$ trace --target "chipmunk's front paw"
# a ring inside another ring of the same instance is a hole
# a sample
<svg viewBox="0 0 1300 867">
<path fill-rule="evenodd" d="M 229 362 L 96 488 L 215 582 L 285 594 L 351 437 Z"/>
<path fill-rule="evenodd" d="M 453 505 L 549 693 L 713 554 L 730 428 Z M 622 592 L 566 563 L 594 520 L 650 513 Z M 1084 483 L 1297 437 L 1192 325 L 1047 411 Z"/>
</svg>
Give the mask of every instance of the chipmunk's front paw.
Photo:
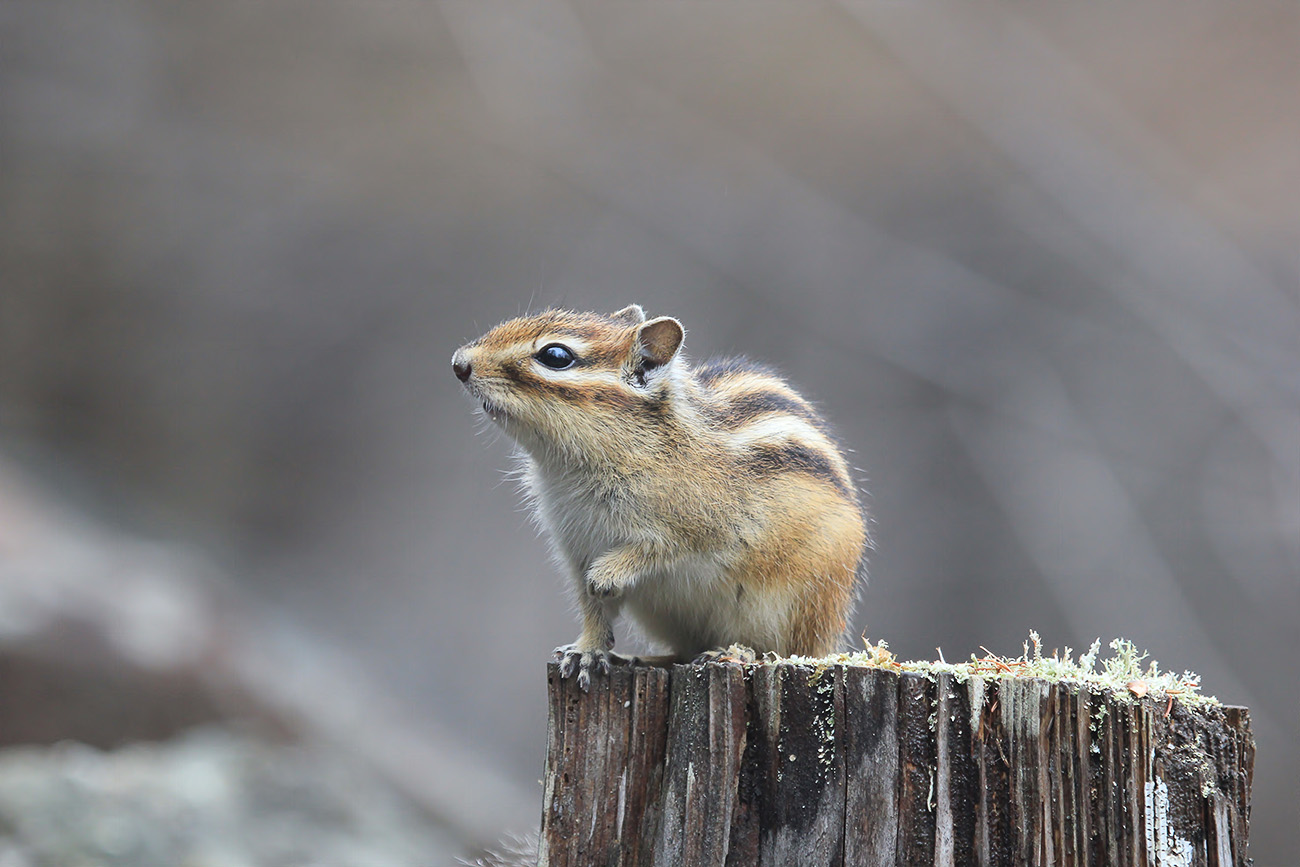
<svg viewBox="0 0 1300 867">
<path fill-rule="evenodd" d="M 693 664 L 718 663 L 736 663 L 745 664 L 755 662 L 757 658 L 754 649 L 738 644 L 733 644 L 728 647 L 715 649 L 702 653 L 693 660 Z"/>
<path fill-rule="evenodd" d="M 588 577 L 585 586 L 586 593 L 596 599 L 614 599 L 623 595 L 623 587 L 601 576 Z"/>
<path fill-rule="evenodd" d="M 561 678 L 567 679 L 576 673 L 579 687 L 585 692 L 589 691 L 592 669 L 608 676 L 613 665 L 635 665 L 639 658 L 620 655 L 611 651 L 596 649 L 584 649 L 576 643 L 556 648 L 553 654 L 553 660 L 559 664 Z"/>
</svg>

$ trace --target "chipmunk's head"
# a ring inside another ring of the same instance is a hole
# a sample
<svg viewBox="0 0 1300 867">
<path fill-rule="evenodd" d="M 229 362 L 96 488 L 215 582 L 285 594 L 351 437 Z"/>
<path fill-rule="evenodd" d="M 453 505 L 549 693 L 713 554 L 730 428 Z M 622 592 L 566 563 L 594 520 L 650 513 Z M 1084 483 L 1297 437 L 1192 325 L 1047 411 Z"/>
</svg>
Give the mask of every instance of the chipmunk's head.
<svg viewBox="0 0 1300 867">
<path fill-rule="evenodd" d="M 458 349 L 452 358 L 453 371 L 491 419 L 536 457 L 546 453 L 589 455 L 611 449 L 662 414 L 671 397 L 684 331 L 677 319 L 663 317 L 647 320 L 641 307 L 633 305 L 610 315 L 553 310 L 504 322 L 476 340 Z"/>
</svg>

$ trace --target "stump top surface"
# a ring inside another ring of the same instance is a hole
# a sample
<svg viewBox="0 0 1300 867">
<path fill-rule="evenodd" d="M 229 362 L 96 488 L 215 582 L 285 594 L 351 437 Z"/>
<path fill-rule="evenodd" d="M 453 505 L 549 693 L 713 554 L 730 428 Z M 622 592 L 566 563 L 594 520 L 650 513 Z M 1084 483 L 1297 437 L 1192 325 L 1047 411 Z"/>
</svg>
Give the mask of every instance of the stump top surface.
<svg viewBox="0 0 1300 867">
<path fill-rule="evenodd" d="M 1120 699 L 1126 694 L 1138 699 L 1149 696 L 1165 701 L 1171 696 L 1188 705 L 1206 704 L 1222 706 L 1216 697 L 1201 693 L 1200 677 L 1189 670 L 1179 674 L 1161 670 L 1159 664 L 1128 639 L 1118 638 L 1108 643 L 1113 655 L 1101 657 L 1101 639 L 1095 640 L 1087 650 L 1075 657 L 1071 646 L 1044 655 L 1041 638 L 1032 630 L 1019 657 L 1002 656 L 982 648 L 984 656 L 971 655 L 968 661 L 952 663 L 942 660 L 901 660 L 889 650 L 886 642 L 868 643 L 863 650 L 836 654 L 821 658 L 797 657 L 767 659 L 760 664 L 776 665 L 785 664 L 824 668 L 837 665 L 872 668 L 931 676 L 947 673 L 962 682 L 973 677 L 1001 679 L 1026 679 L 1085 686 L 1101 692 L 1113 691 Z"/>
</svg>

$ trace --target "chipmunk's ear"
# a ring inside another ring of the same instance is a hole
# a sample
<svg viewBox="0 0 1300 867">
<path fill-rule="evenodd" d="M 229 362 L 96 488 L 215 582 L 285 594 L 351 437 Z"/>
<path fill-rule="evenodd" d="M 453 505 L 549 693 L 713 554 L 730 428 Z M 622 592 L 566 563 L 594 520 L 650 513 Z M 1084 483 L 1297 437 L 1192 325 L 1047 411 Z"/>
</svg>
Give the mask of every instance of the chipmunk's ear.
<svg viewBox="0 0 1300 867">
<path fill-rule="evenodd" d="M 638 325 L 645 322 L 646 317 L 644 312 L 640 305 L 632 304 L 612 314 L 610 318 L 616 320 L 621 321 L 629 325 Z"/>
<path fill-rule="evenodd" d="M 684 336 L 684 329 L 678 320 L 667 316 L 654 319 L 642 324 L 638 331 L 638 344 L 643 365 L 647 368 L 657 367 L 671 361 L 681 346 Z"/>
</svg>

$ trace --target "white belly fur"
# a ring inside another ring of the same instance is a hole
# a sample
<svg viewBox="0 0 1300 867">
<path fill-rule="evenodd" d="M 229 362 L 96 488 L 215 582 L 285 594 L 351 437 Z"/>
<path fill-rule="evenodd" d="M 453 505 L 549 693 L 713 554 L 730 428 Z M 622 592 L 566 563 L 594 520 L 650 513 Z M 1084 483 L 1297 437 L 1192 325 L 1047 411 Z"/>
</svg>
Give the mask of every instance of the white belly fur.
<svg viewBox="0 0 1300 867">
<path fill-rule="evenodd" d="M 745 589 L 718 563 L 698 558 L 669 571 L 641 576 L 625 594 L 624 607 L 651 639 L 661 642 L 677 653 L 687 656 L 737 643 L 762 651 L 782 651 L 781 638 L 787 631 L 787 608 L 782 600 L 763 599 L 751 589 Z"/>
<path fill-rule="evenodd" d="M 782 637 L 787 634 L 790 600 L 760 595 L 751 583 L 743 587 L 721 556 L 696 553 L 676 558 L 670 568 L 638 576 L 623 594 L 621 605 L 651 640 L 664 644 L 676 654 L 692 655 L 738 642 L 759 651 L 784 652 Z M 578 593 L 583 592 L 583 568 L 601 555 L 618 546 L 651 542 L 641 519 L 597 499 L 588 487 L 571 478 L 544 479 L 533 466 L 524 478 L 537 500 L 538 516 L 570 570 Z"/>
</svg>

